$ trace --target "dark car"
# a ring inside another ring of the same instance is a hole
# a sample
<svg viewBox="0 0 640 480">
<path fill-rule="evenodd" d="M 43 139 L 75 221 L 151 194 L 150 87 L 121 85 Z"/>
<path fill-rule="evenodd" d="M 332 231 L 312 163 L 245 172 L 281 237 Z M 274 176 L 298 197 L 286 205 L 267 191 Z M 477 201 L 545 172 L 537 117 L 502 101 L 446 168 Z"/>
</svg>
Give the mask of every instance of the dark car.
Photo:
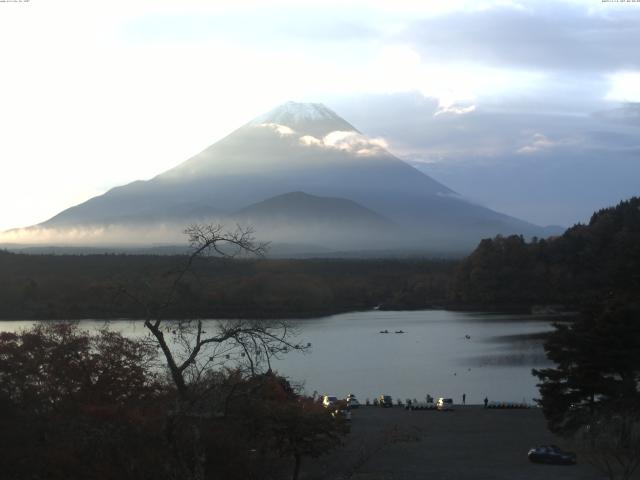
<svg viewBox="0 0 640 480">
<path fill-rule="evenodd" d="M 339 408 L 330 413 L 335 418 L 341 418 L 346 421 L 350 422 L 352 418 L 352 414 L 350 410 L 346 409 L 339 409 Z"/>
<path fill-rule="evenodd" d="M 564 451 L 555 445 L 543 445 L 530 449 L 528 453 L 528 457 L 531 462 L 538 463 L 570 465 L 576 464 L 576 453 Z"/>
<path fill-rule="evenodd" d="M 379 406 L 384 407 L 393 407 L 392 397 L 391 396 L 382 394 L 378 398 L 378 402 Z"/>
</svg>

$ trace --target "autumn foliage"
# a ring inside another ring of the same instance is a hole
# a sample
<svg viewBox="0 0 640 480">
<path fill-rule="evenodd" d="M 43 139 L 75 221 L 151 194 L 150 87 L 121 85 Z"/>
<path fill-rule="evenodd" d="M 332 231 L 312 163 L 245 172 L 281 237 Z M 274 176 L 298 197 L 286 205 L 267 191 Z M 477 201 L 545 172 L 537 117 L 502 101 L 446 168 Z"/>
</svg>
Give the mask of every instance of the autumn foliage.
<svg viewBox="0 0 640 480">
<path fill-rule="evenodd" d="M 197 402 L 189 415 L 176 415 L 176 391 L 159 364 L 155 347 L 143 341 L 129 339 L 106 329 L 92 335 L 71 324 L 43 324 L 19 333 L 0 333 L 0 470 L 2 478 L 21 479 L 175 479 L 184 468 L 179 462 L 189 461 L 189 444 L 194 442 L 192 426 L 196 421 L 203 438 L 199 439 L 205 449 L 207 478 L 250 479 L 282 478 L 283 472 L 289 477 L 304 456 L 318 456 L 338 444 L 347 427 L 315 402 L 296 393 L 286 380 L 270 372 L 249 377 L 237 371 L 212 372 L 192 398 Z"/>
</svg>

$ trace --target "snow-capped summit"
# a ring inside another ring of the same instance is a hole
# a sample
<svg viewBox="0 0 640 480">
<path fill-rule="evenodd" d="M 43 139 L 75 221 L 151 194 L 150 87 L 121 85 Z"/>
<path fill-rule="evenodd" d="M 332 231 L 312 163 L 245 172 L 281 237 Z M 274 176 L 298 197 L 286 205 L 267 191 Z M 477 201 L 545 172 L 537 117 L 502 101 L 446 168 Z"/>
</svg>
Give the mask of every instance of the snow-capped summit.
<svg viewBox="0 0 640 480">
<path fill-rule="evenodd" d="M 302 103 L 289 101 L 256 118 L 250 122 L 251 125 L 272 124 L 282 125 L 302 134 L 317 136 L 323 136 L 334 131 L 358 131 L 355 127 L 347 122 L 333 111 L 321 103 Z"/>
</svg>

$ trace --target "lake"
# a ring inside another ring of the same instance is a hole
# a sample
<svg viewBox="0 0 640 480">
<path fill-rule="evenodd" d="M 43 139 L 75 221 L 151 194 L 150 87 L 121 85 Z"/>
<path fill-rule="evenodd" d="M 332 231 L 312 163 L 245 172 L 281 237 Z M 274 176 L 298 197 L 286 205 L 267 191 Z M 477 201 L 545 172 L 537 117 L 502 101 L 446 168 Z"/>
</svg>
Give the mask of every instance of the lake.
<svg viewBox="0 0 640 480">
<path fill-rule="evenodd" d="M 296 383 L 303 383 L 306 393 L 331 394 L 342 398 L 352 391 L 362 402 L 384 393 L 395 398 L 424 400 L 426 395 L 451 397 L 458 404 L 466 392 L 467 403 L 481 403 L 485 396 L 491 401 L 505 401 L 530 402 L 539 397 L 536 378 L 531 375 L 531 369 L 550 365 L 544 354 L 540 334 L 551 330 L 552 316 L 476 313 L 435 310 L 417 311 L 371 311 L 347 313 L 313 319 L 295 320 L 291 322 L 297 327 L 300 343 L 312 343 L 310 353 L 293 352 L 274 362 L 274 369 Z M 110 327 L 132 336 L 138 336 L 146 333 L 141 321 L 113 320 Z M 12 331 L 32 325 L 29 321 L 1 321 L 0 330 Z M 104 325 L 103 321 L 84 320 L 78 323 L 84 328 L 97 328 Z M 388 334 L 378 333 L 388 329 Z M 393 333 L 400 330 L 406 333 Z"/>
</svg>

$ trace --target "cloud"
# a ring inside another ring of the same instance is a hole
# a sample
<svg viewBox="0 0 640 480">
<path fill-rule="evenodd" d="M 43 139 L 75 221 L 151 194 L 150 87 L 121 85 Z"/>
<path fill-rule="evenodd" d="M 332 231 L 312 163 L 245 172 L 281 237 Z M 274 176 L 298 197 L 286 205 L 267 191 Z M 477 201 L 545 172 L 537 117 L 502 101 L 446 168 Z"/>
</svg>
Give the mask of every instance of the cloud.
<svg viewBox="0 0 640 480">
<path fill-rule="evenodd" d="M 497 103 L 490 108 L 483 102 L 471 113 L 463 115 L 445 114 L 435 115 L 441 108 L 437 99 L 426 98 L 418 92 L 377 95 L 366 95 L 332 100 L 332 107 L 367 136 L 387 139 L 393 154 L 413 162 L 455 162 L 474 163 L 517 162 L 523 158 L 514 153 L 523 148 L 521 154 L 532 153 L 533 148 L 543 148 L 545 141 L 541 138 L 534 138 L 534 134 L 541 134 L 552 144 L 547 150 L 559 149 L 616 148 L 638 146 L 639 109 L 633 103 L 611 111 L 606 109 L 617 105 L 587 102 L 587 107 L 592 104 L 593 110 L 574 112 L 570 105 L 562 104 L 564 88 L 551 98 L 540 97 L 537 104 L 534 98 L 521 99 L 517 107 Z M 591 115 L 595 111 L 603 112 L 598 115 Z M 583 98 L 580 90 L 578 97 Z"/>
<path fill-rule="evenodd" d="M 290 43 L 292 39 L 309 42 L 325 41 L 338 43 L 379 37 L 380 33 L 374 19 L 368 18 L 355 8 L 346 8 L 341 4 L 341 18 L 336 18 L 334 11 L 323 2 L 318 2 L 316 6 L 306 1 L 303 7 L 292 2 L 288 5 L 276 5 L 272 2 L 252 2 L 249 15 L 247 2 L 204 2 L 192 9 L 182 0 L 172 8 L 159 11 L 154 8 L 146 9 L 145 14 L 130 17 L 119 30 L 126 40 L 146 44 L 169 41 L 185 45 L 223 39 L 249 45 L 258 39 L 272 47 L 282 47 Z"/>
<path fill-rule="evenodd" d="M 8 230 L 0 233 L 0 243 L 7 244 L 51 245 L 55 244 L 59 246 L 80 245 L 114 245 L 123 244 L 132 245 L 136 244 L 147 245 L 162 242 L 173 242 L 184 243 L 185 237 L 183 233 L 184 225 L 177 223 L 173 224 L 143 225 L 78 226 L 62 228 L 51 228 L 38 226 Z"/>
<path fill-rule="evenodd" d="M 483 9 L 471 10 L 418 20 L 401 35 L 403 39 L 410 42 L 421 54 L 423 58 L 435 61 L 470 61 L 483 64 L 513 68 L 554 71 L 595 71 L 608 72 L 640 69 L 640 58 L 637 54 L 637 46 L 640 42 L 640 9 L 635 5 L 628 5 L 618 9 L 605 3 L 601 8 L 557 2 L 541 2 L 533 4 L 527 4 L 526 8 L 499 5 Z"/>
<path fill-rule="evenodd" d="M 526 145 L 516 150 L 516 153 L 527 155 L 536 153 L 541 151 L 560 146 L 574 144 L 576 143 L 576 139 L 572 138 L 565 138 L 557 140 L 552 140 L 543 134 L 541 133 L 535 133 L 532 137 L 531 141 Z"/>
<path fill-rule="evenodd" d="M 616 123 L 621 125 L 640 126 L 640 102 L 632 102 L 628 103 L 624 103 L 617 108 L 594 112 L 593 117 L 606 122 Z"/>
<path fill-rule="evenodd" d="M 539 151 L 545 149 L 555 146 L 557 143 L 550 140 L 544 135 L 540 133 L 537 133 L 533 135 L 531 143 L 522 147 L 517 150 L 517 153 L 522 154 L 531 154 Z"/>
<path fill-rule="evenodd" d="M 537 124 L 529 122 L 527 118 L 493 114 L 482 108 L 477 108 L 465 114 L 452 112 L 451 109 L 466 109 L 472 105 L 455 104 L 449 107 L 442 107 L 438 99 L 425 97 L 419 92 L 379 95 L 367 95 L 335 101 L 335 108 L 363 133 L 372 138 L 379 137 L 386 139 L 391 146 L 391 152 L 403 158 L 417 161 L 438 162 L 469 156 L 490 156 L 502 151 L 511 151 L 520 146 L 515 141 L 523 130 L 539 131 Z"/>
<path fill-rule="evenodd" d="M 607 99 L 615 101 L 628 102 L 640 102 L 640 71 L 633 72 L 621 72 L 610 75 L 611 87 L 606 96 Z"/>
<path fill-rule="evenodd" d="M 324 145 L 323 141 L 313 136 L 309 135 L 305 135 L 300 138 L 300 142 L 301 144 L 306 146 L 315 145 L 320 146 Z"/>
<path fill-rule="evenodd" d="M 300 144 L 307 146 L 315 146 L 324 148 L 328 148 L 346 151 L 358 155 L 367 156 L 379 154 L 385 151 L 389 147 L 383 138 L 371 138 L 354 131 L 332 131 L 321 139 L 308 135 L 306 135 L 300 138 Z"/>
<path fill-rule="evenodd" d="M 470 105 L 465 107 L 457 105 L 452 105 L 448 106 L 441 106 L 434 114 L 434 116 L 445 114 L 450 114 L 461 115 L 465 114 L 470 113 L 476 110 L 476 105 Z"/>
<path fill-rule="evenodd" d="M 288 126 L 275 123 L 263 123 L 258 125 L 260 127 L 270 128 L 281 136 L 287 136 L 295 134 L 295 131 Z"/>
<path fill-rule="evenodd" d="M 382 138 L 370 138 L 356 131 L 335 130 L 320 138 L 310 135 L 303 135 L 298 138 L 298 143 L 304 146 L 326 148 L 340 150 L 352 153 L 358 155 L 366 156 L 379 154 L 388 148 L 387 142 Z M 271 129 L 281 137 L 290 137 L 298 133 L 288 126 L 276 123 L 261 123 L 256 125 L 258 127 Z"/>
</svg>

